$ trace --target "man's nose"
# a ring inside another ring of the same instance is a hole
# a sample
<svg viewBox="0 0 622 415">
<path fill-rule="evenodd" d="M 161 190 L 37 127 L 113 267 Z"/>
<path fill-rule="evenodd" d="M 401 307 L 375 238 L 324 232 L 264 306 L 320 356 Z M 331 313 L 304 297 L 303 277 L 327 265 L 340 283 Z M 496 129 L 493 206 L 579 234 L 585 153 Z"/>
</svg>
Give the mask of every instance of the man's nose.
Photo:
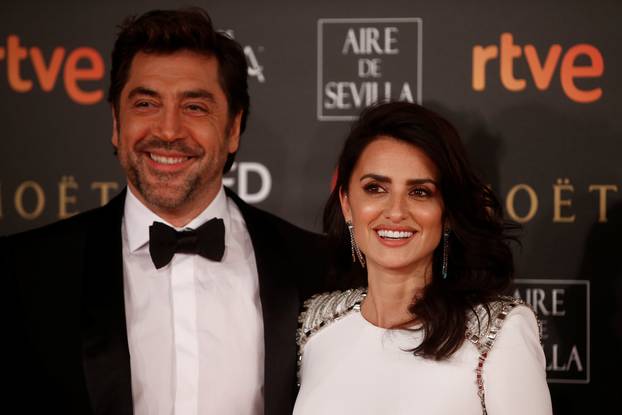
<svg viewBox="0 0 622 415">
<path fill-rule="evenodd" d="M 175 108 L 164 108 L 161 113 L 161 115 L 158 119 L 155 131 L 159 138 L 164 140 L 173 141 L 181 138 L 182 132 L 181 114 Z"/>
</svg>

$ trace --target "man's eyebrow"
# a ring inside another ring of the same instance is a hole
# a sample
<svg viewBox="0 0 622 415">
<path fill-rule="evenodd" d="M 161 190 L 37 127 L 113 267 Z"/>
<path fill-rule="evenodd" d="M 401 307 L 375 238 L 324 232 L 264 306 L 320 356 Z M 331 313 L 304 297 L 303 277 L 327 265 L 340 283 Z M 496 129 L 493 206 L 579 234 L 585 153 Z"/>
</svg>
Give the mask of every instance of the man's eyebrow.
<svg viewBox="0 0 622 415">
<path fill-rule="evenodd" d="M 216 102 L 214 94 L 204 89 L 193 89 L 191 90 L 184 91 L 179 95 L 186 100 L 187 98 L 194 99 L 203 99 L 207 100 L 211 102 Z M 128 95 L 128 99 L 131 99 L 137 96 L 142 95 L 156 98 L 160 98 L 160 94 L 156 91 L 146 87 L 140 86 L 131 90 Z"/>
<path fill-rule="evenodd" d="M 215 97 L 213 93 L 204 89 L 195 89 L 191 90 L 185 91 L 181 93 L 182 98 L 200 99 L 204 99 L 209 101 L 212 102 L 216 102 Z"/>
<path fill-rule="evenodd" d="M 139 86 L 131 90 L 128 95 L 128 99 L 131 99 L 139 95 L 144 95 L 156 98 L 160 98 L 160 94 L 154 90 L 150 89 L 146 87 Z"/>
<path fill-rule="evenodd" d="M 382 183 L 391 183 L 392 181 L 390 177 L 372 173 L 364 174 L 360 179 L 361 182 L 365 179 L 370 178 Z M 436 186 L 438 185 L 434 179 L 430 178 L 420 178 L 418 179 L 410 179 L 406 181 L 407 185 L 411 185 L 424 184 L 430 183 Z"/>
</svg>

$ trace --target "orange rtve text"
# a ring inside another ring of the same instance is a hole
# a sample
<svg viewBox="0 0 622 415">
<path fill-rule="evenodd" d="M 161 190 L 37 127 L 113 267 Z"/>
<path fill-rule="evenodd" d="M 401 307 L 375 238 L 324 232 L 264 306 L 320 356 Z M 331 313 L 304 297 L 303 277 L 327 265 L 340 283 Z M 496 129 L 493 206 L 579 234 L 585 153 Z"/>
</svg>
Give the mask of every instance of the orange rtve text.
<svg viewBox="0 0 622 415">
<path fill-rule="evenodd" d="M 578 103 L 592 103 L 601 98 L 603 92 L 601 87 L 589 89 L 580 89 L 575 83 L 576 78 L 597 78 L 602 76 L 604 72 L 604 63 L 603 56 L 597 48 L 588 44 L 578 44 L 571 47 L 564 53 L 559 66 L 558 63 L 562 54 L 562 47 L 558 44 L 551 45 L 542 63 L 540 59 L 535 46 L 527 43 L 524 47 L 514 44 L 512 33 L 502 33 L 500 37 L 500 46 L 494 45 L 485 46 L 477 45 L 473 47 L 472 78 L 472 86 L 475 91 L 483 91 L 486 87 L 486 67 L 488 63 L 497 59 L 499 60 L 500 79 L 503 86 L 509 91 L 523 91 L 526 87 L 526 80 L 514 76 L 514 60 L 524 55 L 535 85 L 538 90 L 547 90 L 555 72 L 559 67 L 560 78 L 562 88 L 567 97 Z M 589 64 L 578 66 L 575 61 L 581 56 L 585 56 L 589 60 Z"/>
<path fill-rule="evenodd" d="M 62 69 L 64 87 L 67 94 L 74 102 L 84 105 L 91 105 L 100 102 L 104 95 L 103 90 L 99 88 L 88 91 L 81 88 L 78 82 L 87 81 L 101 81 L 104 76 L 104 62 L 100 53 L 92 47 L 79 47 L 67 53 L 63 47 L 55 47 L 47 63 L 39 46 L 27 48 L 20 45 L 20 38 L 16 35 L 8 35 L 6 42 L 6 47 L 0 47 L 0 61 L 6 60 L 7 72 L 7 77 L 10 88 L 17 92 L 24 93 L 33 90 L 33 80 L 24 78 L 21 70 L 23 61 L 30 60 L 36 78 L 41 89 L 46 92 L 52 91 L 56 85 L 59 74 Z M 78 67 L 79 61 L 84 61 L 84 64 Z"/>
</svg>

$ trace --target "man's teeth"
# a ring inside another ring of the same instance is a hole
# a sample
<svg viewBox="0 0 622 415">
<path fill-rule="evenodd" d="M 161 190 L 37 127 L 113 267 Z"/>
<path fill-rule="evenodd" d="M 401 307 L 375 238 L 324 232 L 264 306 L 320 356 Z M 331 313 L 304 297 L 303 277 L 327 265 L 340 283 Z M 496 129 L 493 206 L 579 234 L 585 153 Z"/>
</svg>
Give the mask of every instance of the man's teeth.
<svg viewBox="0 0 622 415">
<path fill-rule="evenodd" d="M 175 164 L 180 163 L 187 159 L 187 157 L 171 157 L 159 156 L 152 153 L 150 153 L 150 158 L 155 161 L 162 164 Z"/>
<path fill-rule="evenodd" d="M 402 239 L 409 238 L 415 233 L 408 231 L 402 231 L 382 230 L 378 230 L 377 232 L 380 237 L 384 238 L 397 239 Z"/>
</svg>

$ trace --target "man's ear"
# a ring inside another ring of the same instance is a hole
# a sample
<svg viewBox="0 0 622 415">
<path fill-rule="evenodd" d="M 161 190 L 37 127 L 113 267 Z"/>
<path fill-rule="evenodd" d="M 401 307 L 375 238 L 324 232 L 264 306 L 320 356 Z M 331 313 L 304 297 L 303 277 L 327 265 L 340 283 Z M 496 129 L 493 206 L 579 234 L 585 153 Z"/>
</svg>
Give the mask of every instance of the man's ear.
<svg viewBox="0 0 622 415">
<path fill-rule="evenodd" d="M 244 111 L 239 111 L 234 117 L 230 124 L 228 142 L 228 153 L 234 153 L 238 151 L 240 140 L 240 131 L 241 119 Z"/>
<path fill-rule="evenodd" d="M 112 121 L 113 125 L 112 136 L 111 140 L 112 144 L 115 149 L 118 149 L 119 143 L 119 126 L 118 124 L 116 111 L 112 107 Z"/>
</svg>

